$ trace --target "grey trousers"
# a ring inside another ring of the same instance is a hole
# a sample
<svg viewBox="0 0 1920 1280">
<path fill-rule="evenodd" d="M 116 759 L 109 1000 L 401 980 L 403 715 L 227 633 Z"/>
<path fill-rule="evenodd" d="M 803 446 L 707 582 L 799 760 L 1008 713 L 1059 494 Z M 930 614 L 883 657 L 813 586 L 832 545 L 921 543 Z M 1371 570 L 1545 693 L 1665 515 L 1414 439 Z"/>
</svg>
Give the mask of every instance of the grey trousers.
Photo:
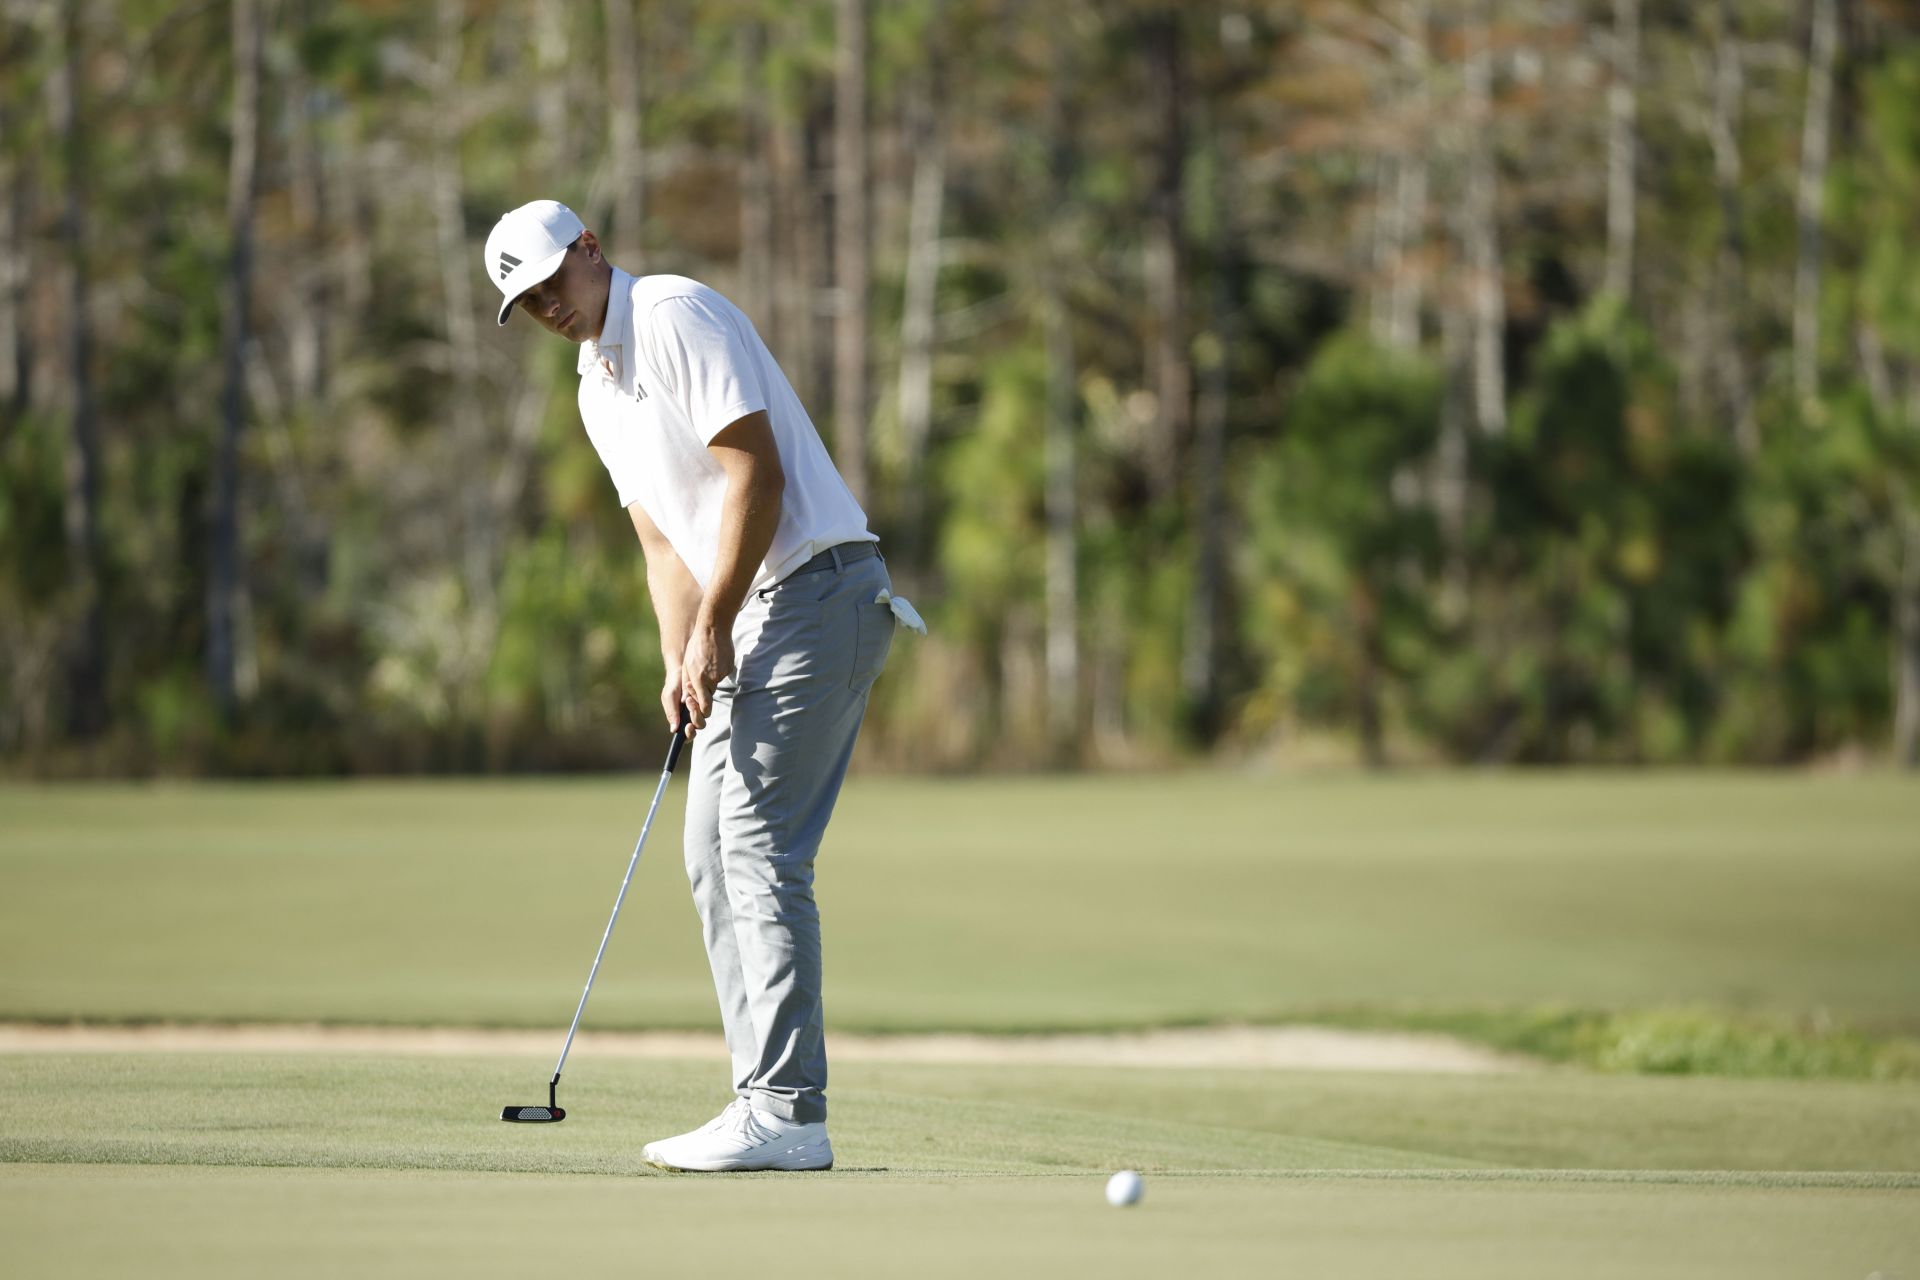
<svg viewBox="0 0 1920 1280">
<path fill-rule="evenodd" d="M 735 627 L 737 671 L 717 689 L 710 723 L 693 740 L 684 843 L 687 870 L 719 1001 L 737 1094 L 773 1115 L 807 1124 L 826 1119 L 827 1066 L 823 1037 L 821 929 L 813 888 L 813 865 L 844 778 L 872 685 L 887 660 L 895 625 L 893 612 L 874 598 L 890 585 L 883 559 L 871 552 L 856 560 L 829 559 L 825 569 L 809 566 L 747 599 Z"/>
</svg>

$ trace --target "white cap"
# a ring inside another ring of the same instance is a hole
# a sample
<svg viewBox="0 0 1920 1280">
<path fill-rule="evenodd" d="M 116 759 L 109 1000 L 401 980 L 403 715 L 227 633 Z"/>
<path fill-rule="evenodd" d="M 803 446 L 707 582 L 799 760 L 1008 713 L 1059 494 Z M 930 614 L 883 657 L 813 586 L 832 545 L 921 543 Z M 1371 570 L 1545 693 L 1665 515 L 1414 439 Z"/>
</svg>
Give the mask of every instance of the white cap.
<svg viewBox="0 0 1920 1280">
<path fill-rule="evenodd" d="M 505 296 L 496 321 L 503 327 L 520 295 L 549 278 L 558 269 L 570 244 L 586 229 L 580 219 L 567 206 L 551 200 L 535 200 L 502 216 L 489 234 L 484 251 L 484 262 L 488 275 Z"/>
</svg>

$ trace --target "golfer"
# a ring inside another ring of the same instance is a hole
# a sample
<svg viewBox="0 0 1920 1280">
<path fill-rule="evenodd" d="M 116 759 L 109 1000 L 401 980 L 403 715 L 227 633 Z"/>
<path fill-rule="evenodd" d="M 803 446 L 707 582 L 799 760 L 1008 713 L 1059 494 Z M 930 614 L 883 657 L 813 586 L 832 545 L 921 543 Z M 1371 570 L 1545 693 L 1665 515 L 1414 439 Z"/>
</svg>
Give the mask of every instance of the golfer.
<svg viewBox="0 0 1920 1280">
<path fill-rule="evenodd" d="M 924 631 L 910 605 L 896 597 L 865 514 L 836 470 L 804 408 L 748 318 L 719 292 L 679 275 L 632 276 L 608 263 L 594 234 L 568 207 L 542 199 L 503 215 L 485 242 L 485 270 L 504 296 L 497 322 L 503 326 L 517 307 L 550 332 L 580 345 L 578 402 L 584 426 L 639 534 L 667 672 L 660 699 L 671 729 L 688 719 L 690 774 L 684 843 L 686 864 L 719 1002 L 734 1080 L 734 1100 L 708 1125 L 644 1147 L 647 1162 L 676 1170 L 805 1170 L 830 1168 L 823 1033 L 821 938 L 812 867 L 845 774 L 873 682 L 886 662 L 897 619 Z"/>
</svg>

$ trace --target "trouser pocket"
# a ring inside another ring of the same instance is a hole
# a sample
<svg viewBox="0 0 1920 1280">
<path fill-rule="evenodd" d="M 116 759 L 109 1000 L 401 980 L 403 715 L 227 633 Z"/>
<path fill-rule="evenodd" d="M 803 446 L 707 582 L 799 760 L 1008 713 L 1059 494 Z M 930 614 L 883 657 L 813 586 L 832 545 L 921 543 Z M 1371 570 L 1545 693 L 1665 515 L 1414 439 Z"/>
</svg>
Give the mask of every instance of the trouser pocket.
<svg viewBox="0 0 1920 1280">
<path fill-rule="evenodd" d="M 875 602 L 874 596 L 880 593 L 877 584 L 874 589 L 857 594 L 852 605 L 855 617 L 852 673 L 849 682 L 849 689 L 858 694 L 866 694 L 884 667 L 890 648 L 896 623 L 894 614 L 888 605 Z"/>
</svg>

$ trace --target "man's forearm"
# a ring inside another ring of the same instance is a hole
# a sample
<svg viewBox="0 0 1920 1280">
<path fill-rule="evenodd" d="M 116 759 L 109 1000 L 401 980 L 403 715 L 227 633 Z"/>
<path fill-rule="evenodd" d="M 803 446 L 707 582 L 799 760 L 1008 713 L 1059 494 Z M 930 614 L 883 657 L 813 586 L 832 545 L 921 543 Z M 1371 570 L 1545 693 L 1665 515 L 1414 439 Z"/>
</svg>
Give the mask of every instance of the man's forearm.
<svg viewBox="0 0 1920 1280">
<path fill-rule="evenodd" d="M 674 554 L 656 559 L 648 558 L 647 583 L 657 620 L 663 657 L 669 670 L 679 667 L 702 603 L 702 593 L 697 581 Z"/>
<path fill-rule="evenodd" d="M 784 482 L 779 472 L 756 467 L 730 477 L 722 513 L 717 557 L 707 590 L 698 605 L 700 613 L 722 629 L 729 630 L 770 547 L 778 525 Z"/>
</svg>

